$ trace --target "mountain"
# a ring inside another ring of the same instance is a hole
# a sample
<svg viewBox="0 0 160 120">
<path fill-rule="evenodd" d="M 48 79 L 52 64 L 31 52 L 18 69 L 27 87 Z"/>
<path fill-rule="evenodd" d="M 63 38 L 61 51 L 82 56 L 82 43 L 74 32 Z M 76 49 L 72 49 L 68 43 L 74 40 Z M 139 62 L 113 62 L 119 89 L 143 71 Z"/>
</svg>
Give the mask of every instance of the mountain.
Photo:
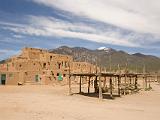
<svg viewBox="0 0 160 120">
<path fill-rule="evenodd" d="M 61 47 L 54 49 L 48 50 L 52 53 L 62 54 L 67 55 L 71 55 L 75 61 L 84 61 L 89 62 L 93 64 L 97 64 L 102 67 L 108 70 L 110 69 L 113 70 L 117 70 L 118 66 L 118 63 L 121 69 L 125 69 L 126 68 L 133 71 L 142 72 L 145 65 L 145 67 L 147 72 L 155 72 L 160 70 L 160 58 L 154 56 L 141 54 L 142 53 L 129 54 L 126 52 L 122 51 L 118 51 L 114 49 L 111 48 L 101 47 L 95 50 L 91 50 L 86 48 L 80 47 L 75 47 L 71 48 L 67 46 L 61 46 Z"/>
</svg>

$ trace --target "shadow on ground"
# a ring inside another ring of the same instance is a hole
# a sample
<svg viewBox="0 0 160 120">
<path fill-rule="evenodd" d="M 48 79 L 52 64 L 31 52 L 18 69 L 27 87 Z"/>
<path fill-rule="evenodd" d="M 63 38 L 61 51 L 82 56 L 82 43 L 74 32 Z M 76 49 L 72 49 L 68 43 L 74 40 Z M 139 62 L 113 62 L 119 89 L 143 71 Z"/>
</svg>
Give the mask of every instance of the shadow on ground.
<svg viewBox="0 0 160 120">
<path fill-rule="evenodd" d="M 83 93 L 77 93 L 75 94 L 82 95 L 88 97 L 99 98 L 99 94 L 97 93 L 85 93 L 81 92 Z M 110 94 L 106 93 L 103 93 L 103 99 L 108 99 L 112 100 L 116 98 L 117 97 L 121 97 L 118 95 L 113 95 L 111 98 Z"/>
</svg>

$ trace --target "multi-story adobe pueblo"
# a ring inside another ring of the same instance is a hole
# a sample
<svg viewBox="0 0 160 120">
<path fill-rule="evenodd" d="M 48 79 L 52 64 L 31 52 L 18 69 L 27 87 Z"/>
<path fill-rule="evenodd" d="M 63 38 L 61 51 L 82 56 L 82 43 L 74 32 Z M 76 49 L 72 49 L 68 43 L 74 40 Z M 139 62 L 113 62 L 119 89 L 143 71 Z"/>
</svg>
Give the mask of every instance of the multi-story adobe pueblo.
<svg viewBox="0 0 160 120">
<path fill-rule="evenodd" d="M 23 48 L 21 54 L 13 57 L 8 60 L 4 64 L 0 64 L 0 84 L 5 85 L 9 85 L 28 84 L 48 84 L 61 83 L 66 84 L 67 82 L 69 72 L 95 72 L 95 66 L 89 63 L 83 62 L 74 62 L 72 57 L 67 55 L 55 54 L 51 53 L 46 50 L 39 49 L 35 48 Z"/>
</svg>

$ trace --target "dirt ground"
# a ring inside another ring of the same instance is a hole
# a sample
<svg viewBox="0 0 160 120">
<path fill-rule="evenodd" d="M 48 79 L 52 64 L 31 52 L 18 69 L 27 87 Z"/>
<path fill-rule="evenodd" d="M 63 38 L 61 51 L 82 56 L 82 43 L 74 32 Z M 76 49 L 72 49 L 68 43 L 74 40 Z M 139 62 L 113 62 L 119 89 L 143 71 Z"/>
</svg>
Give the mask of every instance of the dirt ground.
<svg viewBox="0 0 160 120">
<path fill-rule="evenodd" d="M 76 94 L 69 96 L 68 93 L 68 86 L 35 86 L 37 85 L 29 86 L 0 86 L 0 120 L 108 120 L 136 120 L 134 119 L 141 120 L 160 120 L 160 86 L 155 83 L 152 86 L 154 90 L 148 91 L 139 91 L 141 92 L 136 94 L 124 96 L 120 97 L 122 98 L 117 97 L 113 100 L 109 99 L 104 99 L 103 101 L 99 101 L 96 97 L 92 97 Z M 73 89 L 77 90 L 79 88 L 74 85 Z M 83 88 L 84 91 L 88 88 Z"/>
</svg>

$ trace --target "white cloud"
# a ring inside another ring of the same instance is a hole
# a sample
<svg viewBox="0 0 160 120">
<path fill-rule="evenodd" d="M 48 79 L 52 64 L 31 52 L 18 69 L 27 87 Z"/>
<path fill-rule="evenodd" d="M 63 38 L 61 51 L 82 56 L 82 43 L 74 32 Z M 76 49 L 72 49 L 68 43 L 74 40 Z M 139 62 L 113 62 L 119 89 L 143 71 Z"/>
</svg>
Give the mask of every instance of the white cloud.
<svg viewBox="0 0 160 120">
<path fill-rule="evenodd" d="M 52 7 L 56 7 L 63 10 L 68 11 L 72 13 L 80 16 L 84 16 L 89 18 L 103 22 L 108 23 L 124 28 L 144 33 L 149 33 L 160 36 L 160 9 L 160 1 L 158 0 L 32 0 L 38 3 L 46 5 Z"/>
<path fill-rule="evenodd" d="M 36 27 L 49 28 L 53 28 L 59 30 L 59 29 L 68 30 L 80 32 L 89 32 L 91 33 L 97 31 L 93 28 L 88 26 L 81 23 L 71 23 L 63 20 L 57 19 L 56 19 L 53 17 L 37 16 L 29 16 L 29 20 L 31 25 Z"/>
<path fill-rule="evenodd" d="M 24 38 L 24 36 L 16 34 L 14 34 L 13 37 L 19 39 Z"/>
<path fill-rule="evenodd" d="M 69 23 L 69 22 L 53 18 L 53 17 L 34 16 L 29 16 L 28 23 L 29 21 L 29 25 L 22 25 L 24 26 L 19 25 L 16 27 L 8 26 L 3 27 L 3 29 L 5 29 L 13 31 L 19 34 L 35 35 L 36 36 L 54 36 L 66 38 L 71 38 L 82 39 L 97 42 L 109 44 L 134 47 L 136 46 L 139 46 L 139 44 L 135 44 L 134 42 L 130 42 L 129 39 L 127 39 L 121 38 L 119 33 L 117 32 L 111 31 L 107 31 L 107 32 L 100 29 L 98 29 L 94 27 L 92 27 L 84 23 Z"/>
<path fill-rule="evenodd" d="M 18 27 L 23 27 L 23 25 L 15 23 L 6 22 L 2 21 L 0 21 L 0 25 L 6 26 L 10 26 L 15 27 L 13 26 Z"/>
</svg>

